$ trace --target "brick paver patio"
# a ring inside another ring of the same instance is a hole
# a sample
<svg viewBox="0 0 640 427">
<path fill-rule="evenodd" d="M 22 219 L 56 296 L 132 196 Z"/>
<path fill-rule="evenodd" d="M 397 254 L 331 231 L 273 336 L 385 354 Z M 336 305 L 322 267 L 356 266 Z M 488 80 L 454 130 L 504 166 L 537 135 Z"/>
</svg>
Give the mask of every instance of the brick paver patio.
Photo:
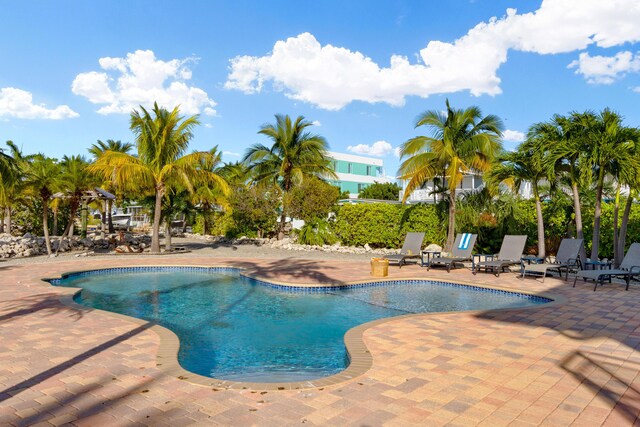
<svg viewBox="0 0 640 427">
<path fill-rule="evenodd" d="M 268 391 L 256 389 L 232 390 L 198 385 L 177 377 L 156 366 L 161 337 L 149 325 L 99 311 L 62 305 L 60 297 L 74 293 L 71 289 L 52 287 L 39 279 L 58 276 L 64 271 L 132 265 L 237 265 L 262 278 L 295 283 L 338 283 L 367 279 L 369 267 L 366 262 L 355 262 L 258 259 L 225 259 L 199 256 L 130 258 L 125 256 L 106 259 L 77 258 L 56 262 L 0 266 L 0 425 L 145 425 L 166 426 L 197 425 L 413 425 L 555 425 L 632 425 L 640 422 L 640 290 L 638 284 L 625 293 L 623 285 L 606 285 L 594 293 L 591 285 L 580 283 L 573 289 L 570 282 L 547 278 L 544 284 L 532 278 L 520 279 L 513 274 L 473 276 L 466 268 L 448 273 L 412 266 L 390 268 L 391 278 L 403 277 L 447 279 L 562 296 L 560 303 L 533 309 L 418 315 L 392 320 L 365 330 L 364 341 L 373 358 L 372 368 L 360 376 L 336 385 L 300 390 Z"/>
</svg>

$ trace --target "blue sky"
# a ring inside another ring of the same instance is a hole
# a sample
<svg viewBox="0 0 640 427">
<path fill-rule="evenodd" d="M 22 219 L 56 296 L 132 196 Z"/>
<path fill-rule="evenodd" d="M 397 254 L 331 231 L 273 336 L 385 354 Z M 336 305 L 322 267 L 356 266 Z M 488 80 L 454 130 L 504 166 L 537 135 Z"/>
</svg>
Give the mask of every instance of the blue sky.
<svg viewBox="0 0 640 427">
<path fill-rule="evenodd" d="M 203 125 L 197 129 L 191 148 L 204 150 L 218 144 L 225 161 L 235 161 L 254 142 L 268 142 L 256 133 L 262 124 L 273 121 L 273 114 L 301 115 L 319 124 L 311 129 L 327 138 L 333 151 L 383 157 L 387 175 L 395 175 L 399 161 L 394 152 L 401 143 L 421 132 L 412 128 L 416 116 L 427 109 L 443 110 L 446 97 L 454 107 L 480 106 L 484 114 L 496 114 L 506 122 L 505 147 L 513 148 L 532 123 L 549 119 L 553 114 L 611 107 L 623 115 L 628 126 L 640 126 L 640 4 L 635 0 L 602 1 L 598 0 L 495 1 L 483 0 L 414 1 L 191 1 L 23 1 L 3 1 L 0 28 L 0 141 L 13 140 L 27 153 L 40 152 L 57 157 L 67 154 L 83 154 L 98 139 L 134 140 L 128 128 L 129 111 L 139 105 L 149 106 L 155 100 L 169 109 L 179 103 L 186 114 L 200 114 Z"/>
</svg>

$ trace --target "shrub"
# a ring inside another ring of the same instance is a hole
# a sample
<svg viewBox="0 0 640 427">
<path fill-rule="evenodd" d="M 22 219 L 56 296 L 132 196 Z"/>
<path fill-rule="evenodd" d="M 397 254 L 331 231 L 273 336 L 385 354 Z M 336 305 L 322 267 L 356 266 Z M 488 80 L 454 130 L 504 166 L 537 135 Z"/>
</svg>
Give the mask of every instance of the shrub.
<svg viewBox="0 0 640 427">
<path fill-rule="evenodd" d="M 334 227 L 336 234 L 344 245 L 361 246 L 368 244 L 372 247 L 378 247 L 397 248 L 401 245 L 407 232 L 412 231 L 425 232 L 425 242 L 442 244 L 446 230 L 446 226 L 438 216 L 435 207 L 431 205 L 415 205 L 409 206 L 375 203 L 373 204 L 352 204 L 340 206 L 336 214 L 336 219 Z"/>
<path fill-rule="evenodd" d="M 287 214 L 292 218 L 301 219 L 307 222 L 312 222 L 316 219 L 325 219 L 333 209 L 337 202 L 340 195 L 340 190 L 336 187 L 329 184 L 317 178 L 313 177 L 303 181 L 300 185 L 295 187 L 284 196 L 284 203 L 287 208 Z"/>
<path fill-rule="evenodd" d="M 302 228 L 296 232 L 298 236 L 298 243 L 309 245 L 317 245 L 321 246 L 327 244 L 332 244 L 337 242 L 337 238 L 331 229 L 329 221 L 325 220 L 312 220 L 314 221 L 306 222 Z"/>
</svg>

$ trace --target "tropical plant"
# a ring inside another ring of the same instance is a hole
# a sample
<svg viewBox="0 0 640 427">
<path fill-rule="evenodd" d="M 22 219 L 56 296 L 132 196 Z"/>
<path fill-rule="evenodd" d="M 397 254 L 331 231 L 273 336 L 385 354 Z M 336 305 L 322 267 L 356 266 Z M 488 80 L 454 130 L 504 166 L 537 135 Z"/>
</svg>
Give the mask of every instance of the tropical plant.
<svg viewBox="0 0 640 427">
<path fill-rule="evenodd" d="M 6 233 L 11 233 L 11 214 L 14 207 L 23 196 L 24 179 L 24 169 L 27 159 L 24 158 L 20 149 L 11 141 L 5 142 L 9 148 L 10 154 L 5 153 L 4 150 L 0 149 L 0 205 L 3 209 L 3 222 L 0 226 Z"/>
<path fill-rule="evenodd" d="M 300 244 L 321 246 L 327 244 L 332 244 L 337 242 L 337 238 L 331 229 L 331 225 L 327 219 L 314 219 L 306 223 L 297 231 L 298 241 Z"/>
<path fill-rule="evenodd" d="M 88 149 L 89 153 L 93 156 L 94 161 L 100 158 L 105 152 L 109 151 L 123 153 L 129 153 L 133 147 L 133 144 L 129 143 L 122 143 L 122 141 L 109 139 L 104 142 L 99 140 Z M 114 169 L 114 175 L 104 180 L 102 184 L 101 184 L 105 190 L 115 195 L 116 199 L 121 198 L 122 189 L 117 188 L 115 180 L 115 171 Z M 106 209 L 106 219 L 108 226 L 108 233 L 114 233 L 115 231 L 112 219 L 113 203 L 113 199 L 108 199 Z"/>
<path fill-rule="evenodd" d="M 617 182 L 615 198 L 613 218 L 614 248 L 614 260 L 615 266 L 619 266 L 624 256 L 626 241 L 626 237 L 631 209 L 634 200 L 640 187 L 640 172 L 635 164 L 626 162 L 623 164 L 617 164 L 614 170 L 614 176 Z M 636 160 L 640 155 L 640 129 L 636 128 L 628 128 L 630 141 L 633 145 L 631 156 L 626 160 Z M 621 188 L 624 184 L 629 190 L 626 200 L 620 225 L 619 224 L 619 211 Z"/>
<path fill-rule="evenodd" d="M 83 156 L 73 156 L 69 157 L 65 155 L 60 163 L 61 168 L 60 185 L 62 192 L 61 196 L 68 201 L 70 209 L 68 225 L 63 233 L 62 238 L 69 235 L 76 215 L 80 206 L 83 202 L 84 192 L 94 187 L 96 180 L 95 176 L 91 174 L 87 168 L 89 164 Z"/>
<path fill-rule="evenodd" d="M 287 194 L 283 197 L 283 203 L 292 218 L 301 219 L 306 222 L 326 219 L 336 204 L 340 195 L 339 189 L 318 178 L 312 177 L 303 181 L 300 185 L 295 187 Z"/>
<path fill-rule="evenodd" d="M 499 156 L 497 162 L 488 172 L 486 176 L 488 183 L 504 183 L 517 192 L 525 182 L 530 183 L 536 211 L 538 246 L 538 257 L 544 258 L 546 254 L 545 247 L 545 233 L 540 190 L 540 184 L 542 180 L 552 181 L 551 175 L 545 164 L 547 150 L 546 139 L 537 139 L 537 134 L 530 132 L 529 139 L 519 146 L 517 151 L 506 152 Z"/>
<path fill-rule="evenodd" d="M 398 184 L 394 183 L 381 183 L 375 182 L 368 186 L 358 193 L 358 198 L 363 199 L 388 200 L 392 200 L 397 201 L 399 197 L 400 192 L 402 189 Z"/>
<path fill-rule="evenodd" d="M 229 209 L 228 191 L 224 191 L 220 186 L 210 186 L 205 183 L 194 183 L 194 191 L 191 200 L 201 213 L 204 219 L 202 233 L 206 236 L 208 229 L 208 220 L 212 211 L 217 207 Z M 216 173 L 229 182 L 226 173 L 232 169 L 224 169 L 224 166 L 220 167 L 221 154 L 215 146 L 209 151 L 210 156 L 201 159 L 201 163 L 198 166 L 201 170 Z M 234 168 L 233 172 L 238 172 Z"/>
<path fill-rule="evenodd" d="M 37 197 L 39 197 L 42 204 L 42 217 L 45 242 L 48 255 L 52 254 L 51 244 L 48 225 L 48 211 L 49 203 L 53 194 L 61 188 L 62 183 L 60 177 L 61 168 L 55 159 L 49 158 L 41 154 L 37 154 L 31 159 L 25 172 L 25 186 Z"/>
<path fill-rule="evenodd" d="M 300 184 L 305 178 L 314 176 L 319 177 L 338 178 L 329 166 L 330 161 L 327 155 L 328 144 L 322 136 L 309 133 L 306 129 L 313 124 L 300 115 L 293 123 L 289 115 L 276 115 L 276 124 L 264 124 L 258 133 L 267 136 L 273 143 L 271 147 L 260 144 L 255 144 L 248 149 L 243 160 L 252 175 L 252 182 L 259 184 L 270 183 L 278 185 L 285 195 L 295 186 Z M 283 239 L 287 212 L 283 204 L 278 231 L 278 238 Z"/>
<path fill-rule="evenodd" d="M 155 198 L 152 231 L 151 252 L 160 253 L 159 231 L 162 214 L 162 199 L 172 185 L 182 184 L 189 192 L 193 190 L 192 183 L 196 181 L 201 183 L 207 181 L 209 185 L 218 186 L 227 192 L 227 184 L 218 174 L 198 168 L 206 158 L 211 157 L 211 152 L 196 152 L 184 155 L 193 136 L 193 128 L 199 124 L 197 116 L 182 117 L 177 106 L 171 112 L 155 104 L 151 113 L 141 106 L 140 111 L 134 110 L 131 115 L 130 129 L 134 132 L 138 156 L 108 150 L 102 154 L 90 168 L 104 179 L 108 179 L 115 175 L 115 181 L 119 187 L 129 183 L 135 183 L 141 189 L 154 194 Z"/>
<path fill-rule="evenodd" d="M 599 115 L 589 111 L 579 114 L 574 114 L 576 124 L 581 128 L 587 144 L 587 156 L 585 156 L 585 164 L 582 168 L 582 173 L 592 177 L 596 185 L 591 255 L 591 259 L 599 259 L 599 245 L 601 229 L 601 217 L 603 192 L 605 185 L 605 176 L 614 175 L 618 172 L 627 171 L 631 173 L 640 167 L 640 163 L 634 153 L 635 145 L 633 141 L 633 131 L 629 128 L 623 126 L 622 119 L 620 115 L 608 109 L 604 109 Z"/>
<path fill-rule="evenodd" d="M 424 112 L 416 119 L 415 128 L 425 126 L 431 135 L 414 137 L 401 145 L 400 158 L 407 158 L 401 163 L 399 171 L 400 178 L 407 181 L 403 201 L 404 203 L 412 191 L 418 188 L 427 181 L 439 176 L 445 176 L 449 197 L 449 211 L 447 241 L 445 249 L 450 251 L 453 245 L 455 234 L 456 192 L 465 174 L 470 173 L 487 171 L 501 148 L 502 122 L 497 116 L 489 115 L 482 117 L 481 110 L 474 106 L 464 109 L 452 109 L 447 99 L 445 112 L 434 110 Z"/>
</svg>

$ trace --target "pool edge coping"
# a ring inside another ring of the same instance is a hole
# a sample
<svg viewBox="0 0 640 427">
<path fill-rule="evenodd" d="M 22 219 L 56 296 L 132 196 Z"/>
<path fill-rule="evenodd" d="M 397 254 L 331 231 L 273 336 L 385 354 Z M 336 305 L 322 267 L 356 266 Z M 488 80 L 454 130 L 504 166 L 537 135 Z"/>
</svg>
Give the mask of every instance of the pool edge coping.
<svg viewBox="0 0 640 427">
<path fill-rule="evenodd" d="M 349 359 L 348 367 L 338 373 L 313 380 L 293 382 L 277 382 L 271 383 L 231 381 L 204 376 L 184 369 L 178 362 L 178 356 L 180 341 L 177 335 L 169 329 L 156 323 L 114 312 L 85 306 L 75 302 L 74 297 L 81 292 L 82 288 L 64 288 L 72 292 L 58 297 L 59 301 L 66 306 L 84 310 L 95 310 L 118 319 L 128 321 L 140 326 L 147 324 L 151 325 L 148 329 L 157 334 L 160 342 L 156 355 L 156 368 L 163 373 L 196 385 L 210 387 L 214 389 L 227 389 L 261 391 L 276 391 L 314 389 L 338 385 L 353 380 L 369 371 L 373 364 L 373 357 L 364 341 L 364 333 L 369 329 L 385 323 L 426 316 L 473 314 L 490 311 L 495 312 L 543 308 L 539 305 L 514 308 L 502 308 L 487 310 L 470 310 L 424 313 L 414 313 L 382 318 L 363 323 L 347 330 L 343 338 Z M 53 286 L 50 281 L 74 274 L 86 272 L 124 268 L 155 268 L 187 267 L 209 269 L 224 268 L 237 270 L 241 276 L 279 286 L 297 288 L 347 287 L 367 283 L 409 281 L 440 281 L 462 286 L 487 289 L 545 298 L 551 300 L 542 305 L 546 308 L 566 303 L 568 297 L 543 292 L 535 294 L 531 292 L 516 290 L 498 286 L 492 286 L 455 280 L 436 280 L 425 278 L 375 278 L 350 282 L 319 284 L 307 284 L 278 281 L 245 272 L 243 268 L 226 265 L 177 265 L 141 265 L 122 267 L 111 267 L 76 270 L 60 273 L 59 277 L 45 278 L 40 279 L 49 286 Z"/>
</svg>

